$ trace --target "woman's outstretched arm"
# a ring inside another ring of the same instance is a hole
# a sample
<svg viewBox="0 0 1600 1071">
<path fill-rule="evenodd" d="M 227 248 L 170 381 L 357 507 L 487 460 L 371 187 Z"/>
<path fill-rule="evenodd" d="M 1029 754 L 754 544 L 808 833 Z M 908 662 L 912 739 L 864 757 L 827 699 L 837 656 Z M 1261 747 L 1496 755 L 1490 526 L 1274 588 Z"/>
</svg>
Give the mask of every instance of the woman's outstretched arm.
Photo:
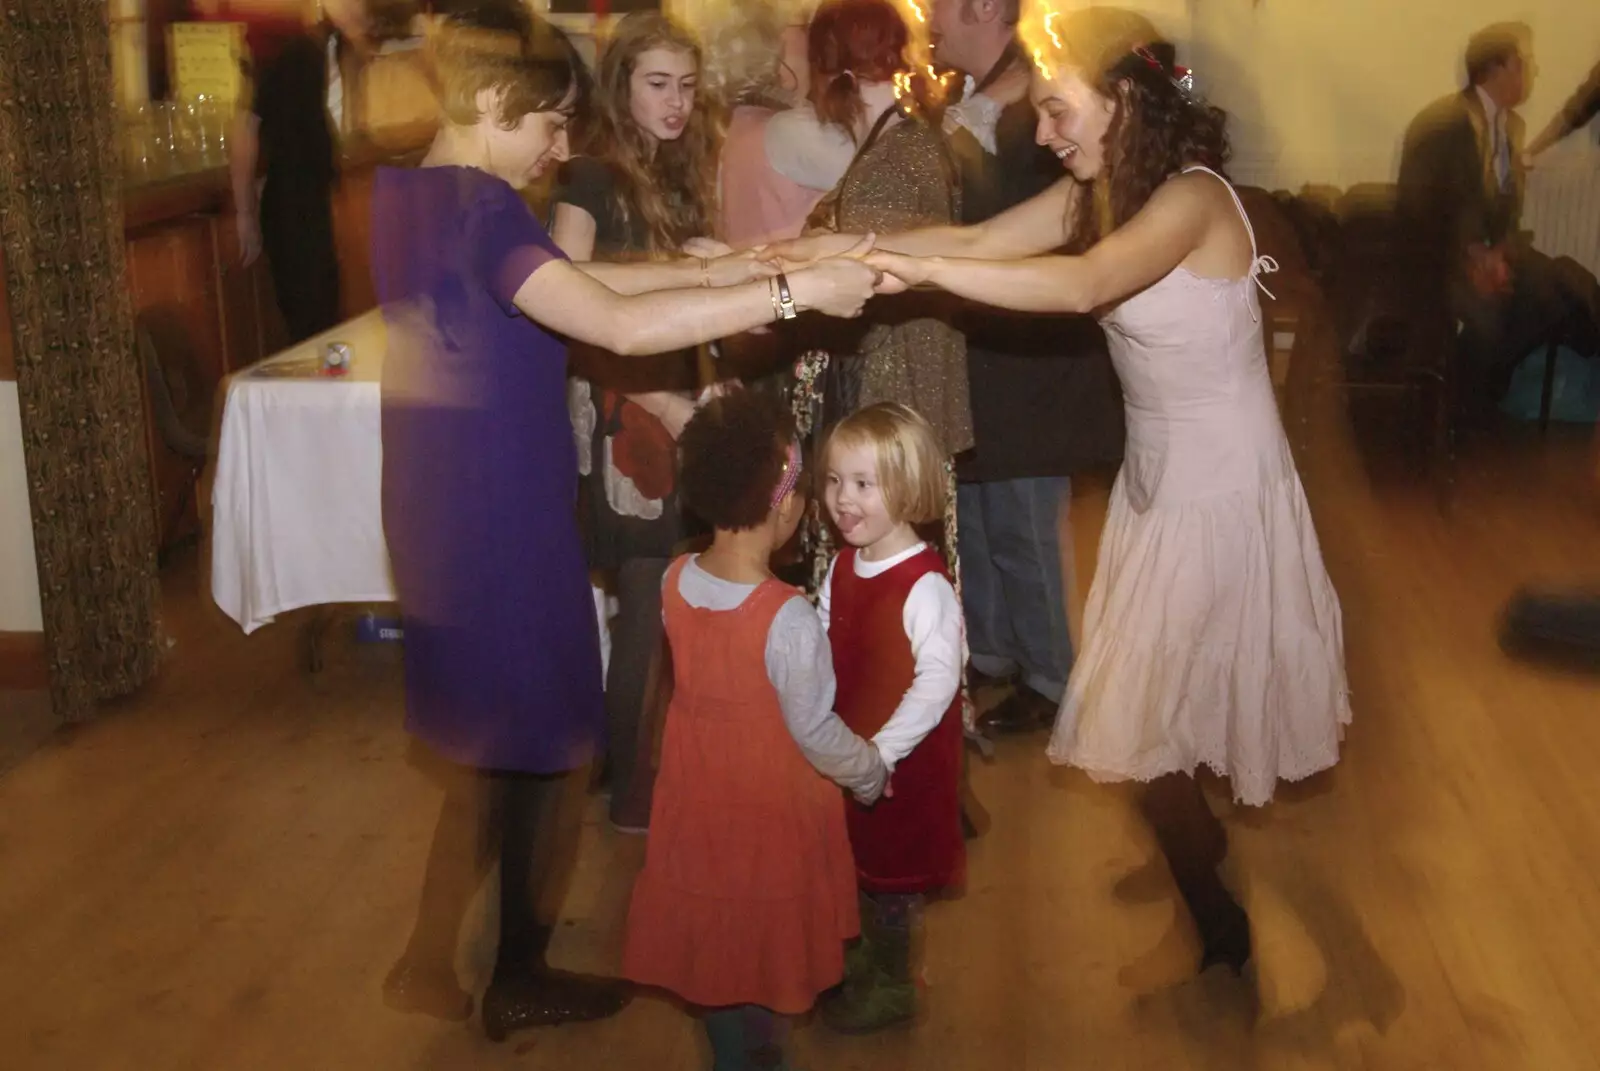
<svg viewBox="0 0 1600 1071">
<path fill-rule="evenodd" d="M 685 348 L 771 323 L 776 317 L 769 280 L 728 287 L 663 290 L 632 296 L 617 293 L 565 260 L 551 260 L 532 272 L 515 292 L 514 303 L 525 315 L 559 334 L 626 356 L 654 354 Z M 787 276 L 795 306 L 841 317 L 857 316 L 872 292 L 875 271 L 854 257 L 828 259 Z"/>
<path fill-rule="evenodd" d="M 1086 313 L 1142 290 L 1178 267 L 1200 246 L 1212 219 L 1214 192 L 1197 181 L 1176 180 L 1162 185 L 1134 218 L 1080 256 L 1040 256 L 999 260 L 950 256 L 912 257 L 893 252 L 868 253 L 867 262 L 893 280 L 882 292 L 929 284 L 975 302 L 1026 313 Z"/>
<path fill-rule="evenodd" d="M 875 249 L 919 257 L 942 256 L 984 260 L 1016 259 L 1048 252 L 1065 245 L 1072 231 L 1082 188 L 1068 176 L 1036 196 L 980 224 L 936 226 L 894 234 L 875 236 Z M 787 263 L 803 263 L 825 256 L 838 255 L 861 240 L 859 235 L 823 234 L 775 244 L 767 250 Z"/>
<path fill-rule="evenodd" d="M 608 262 L 589 261 L 576 264 L 581 270 L 613 291 L 625 295 L 643 294 L 661 290 L 732 286 L 777 275 L 778 268 L 751 251 L 712 258 L 692 256 L 663 261 Z"/>
</svg>

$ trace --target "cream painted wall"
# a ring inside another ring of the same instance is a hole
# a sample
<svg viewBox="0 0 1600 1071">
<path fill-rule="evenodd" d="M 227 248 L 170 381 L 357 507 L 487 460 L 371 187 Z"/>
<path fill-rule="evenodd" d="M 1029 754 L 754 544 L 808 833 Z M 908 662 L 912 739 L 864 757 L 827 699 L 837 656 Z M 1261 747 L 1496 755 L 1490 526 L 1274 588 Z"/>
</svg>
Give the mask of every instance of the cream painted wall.
<svg viewBox="0 0 1600 1071">
<path fill-rule="evenodd" d="M 0 381 L 0 631 L 33 632 L 43 629 L 31 520 L 23 461 L 19 405 L 16 383 Z"/>
<path fill-rule="evenodd" d="M 1532 27 L 1536 70 L 1530 99 L 1519 109 L 1534 134 L 1600 60 L 1600 3 L 1575 3 L 1570 0 L 1411 0 L 1189 0 L 1176 20 L 1154 11 L 1159 22 L 1181 45 L 1182 61 L 1196 68 L 1199 85 L 1209 98 L 1232 113 L 1237 178 L 1254 184 L 1293 189 L 1307 183 L 1347 186 L 1360 181 L 1390 181 L 1396 176 L 1403 129 L 1425 104 L 1465 84 L 1461 58 L 1467 38 L 1475 30 L 1495 21 L 1518 20 Z M 1600 156 L 1592 130 L 1577 134 L 1543 161 L 1552 170 L 1586 170 L 1600 182 Z"/>
</svg>

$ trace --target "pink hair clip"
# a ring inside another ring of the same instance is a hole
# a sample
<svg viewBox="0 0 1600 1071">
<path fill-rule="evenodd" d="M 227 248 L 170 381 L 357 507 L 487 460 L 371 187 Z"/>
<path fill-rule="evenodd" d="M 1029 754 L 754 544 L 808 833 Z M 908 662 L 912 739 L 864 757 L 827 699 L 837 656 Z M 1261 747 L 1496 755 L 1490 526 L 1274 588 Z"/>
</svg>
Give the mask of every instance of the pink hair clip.
<svg viewBox="0 0 1600 1071">
<path fill-rule="evenodd" d="M 773 495 L 772 503 L 775 508 L 785 497 L 796 488 L 803 466 L 803 457 L 798 440 L 791 440 L 788 449 L 780 480 Z"/>
</svg>

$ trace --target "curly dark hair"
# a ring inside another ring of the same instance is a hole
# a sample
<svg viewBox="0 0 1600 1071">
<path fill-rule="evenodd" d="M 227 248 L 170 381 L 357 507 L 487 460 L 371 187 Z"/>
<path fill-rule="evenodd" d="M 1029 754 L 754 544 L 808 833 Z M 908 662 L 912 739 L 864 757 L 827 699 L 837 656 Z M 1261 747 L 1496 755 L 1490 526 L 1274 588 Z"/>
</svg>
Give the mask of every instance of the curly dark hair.
<svg viewBox="0 0 1600 1071">
<path fill-rule="evenodd" d="M 795 433 L 794 419 L 778 398 L 760 392 L 740 390 L 714 399 L 700 407 L 679 438 L 680 490 L 683 500 L 694 513 L 714 528 L 734 531 L 753 528 L 766 520 L 773 506 L 772 497 L 779 484 Z"/>
<path fill-rule="evenodd" d="M 1226 112 L 1188 94 L 1177 82 L 1176 48 L 1143 15 L 1116 8 L 1091 6 L 1063 16 L 1045 12 L 1025 32 L 1040 68 L 1073 70 L 1097 93 L 1115 104 L 1104 142 L 1104 165 L 1077 214 L 1068 249 L 1081 253 L 1141 211 L 1159 185 L 1186 166 L 1200 164 L 1223 174 L 1230 154 Z"/>
</svg>

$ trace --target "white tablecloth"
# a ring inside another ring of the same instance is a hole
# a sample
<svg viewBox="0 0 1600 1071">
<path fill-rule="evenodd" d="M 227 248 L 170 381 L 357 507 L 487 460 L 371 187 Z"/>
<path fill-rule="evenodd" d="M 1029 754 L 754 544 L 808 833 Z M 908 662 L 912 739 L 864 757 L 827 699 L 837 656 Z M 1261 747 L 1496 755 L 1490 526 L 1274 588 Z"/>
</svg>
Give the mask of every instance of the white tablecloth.
<svg viewBox="0 0 1600 1071">
<path fill-rule="evenodd" d="M 395 596 L 381 521 L 380 381 L 386 336 L 381 313 L 374 311 L 232 377 L 227 387 L 212 499 L 212 596 L 220 608 L 249 634 L 279 614 L 303 607 L 332 603 L 390 602 Z M 257 374 L 260 369 L 319 357 L 328 340 L 346 341 L 353 350 L 353 367 L 346 377 L 275 378 Z"/>
</svg>

